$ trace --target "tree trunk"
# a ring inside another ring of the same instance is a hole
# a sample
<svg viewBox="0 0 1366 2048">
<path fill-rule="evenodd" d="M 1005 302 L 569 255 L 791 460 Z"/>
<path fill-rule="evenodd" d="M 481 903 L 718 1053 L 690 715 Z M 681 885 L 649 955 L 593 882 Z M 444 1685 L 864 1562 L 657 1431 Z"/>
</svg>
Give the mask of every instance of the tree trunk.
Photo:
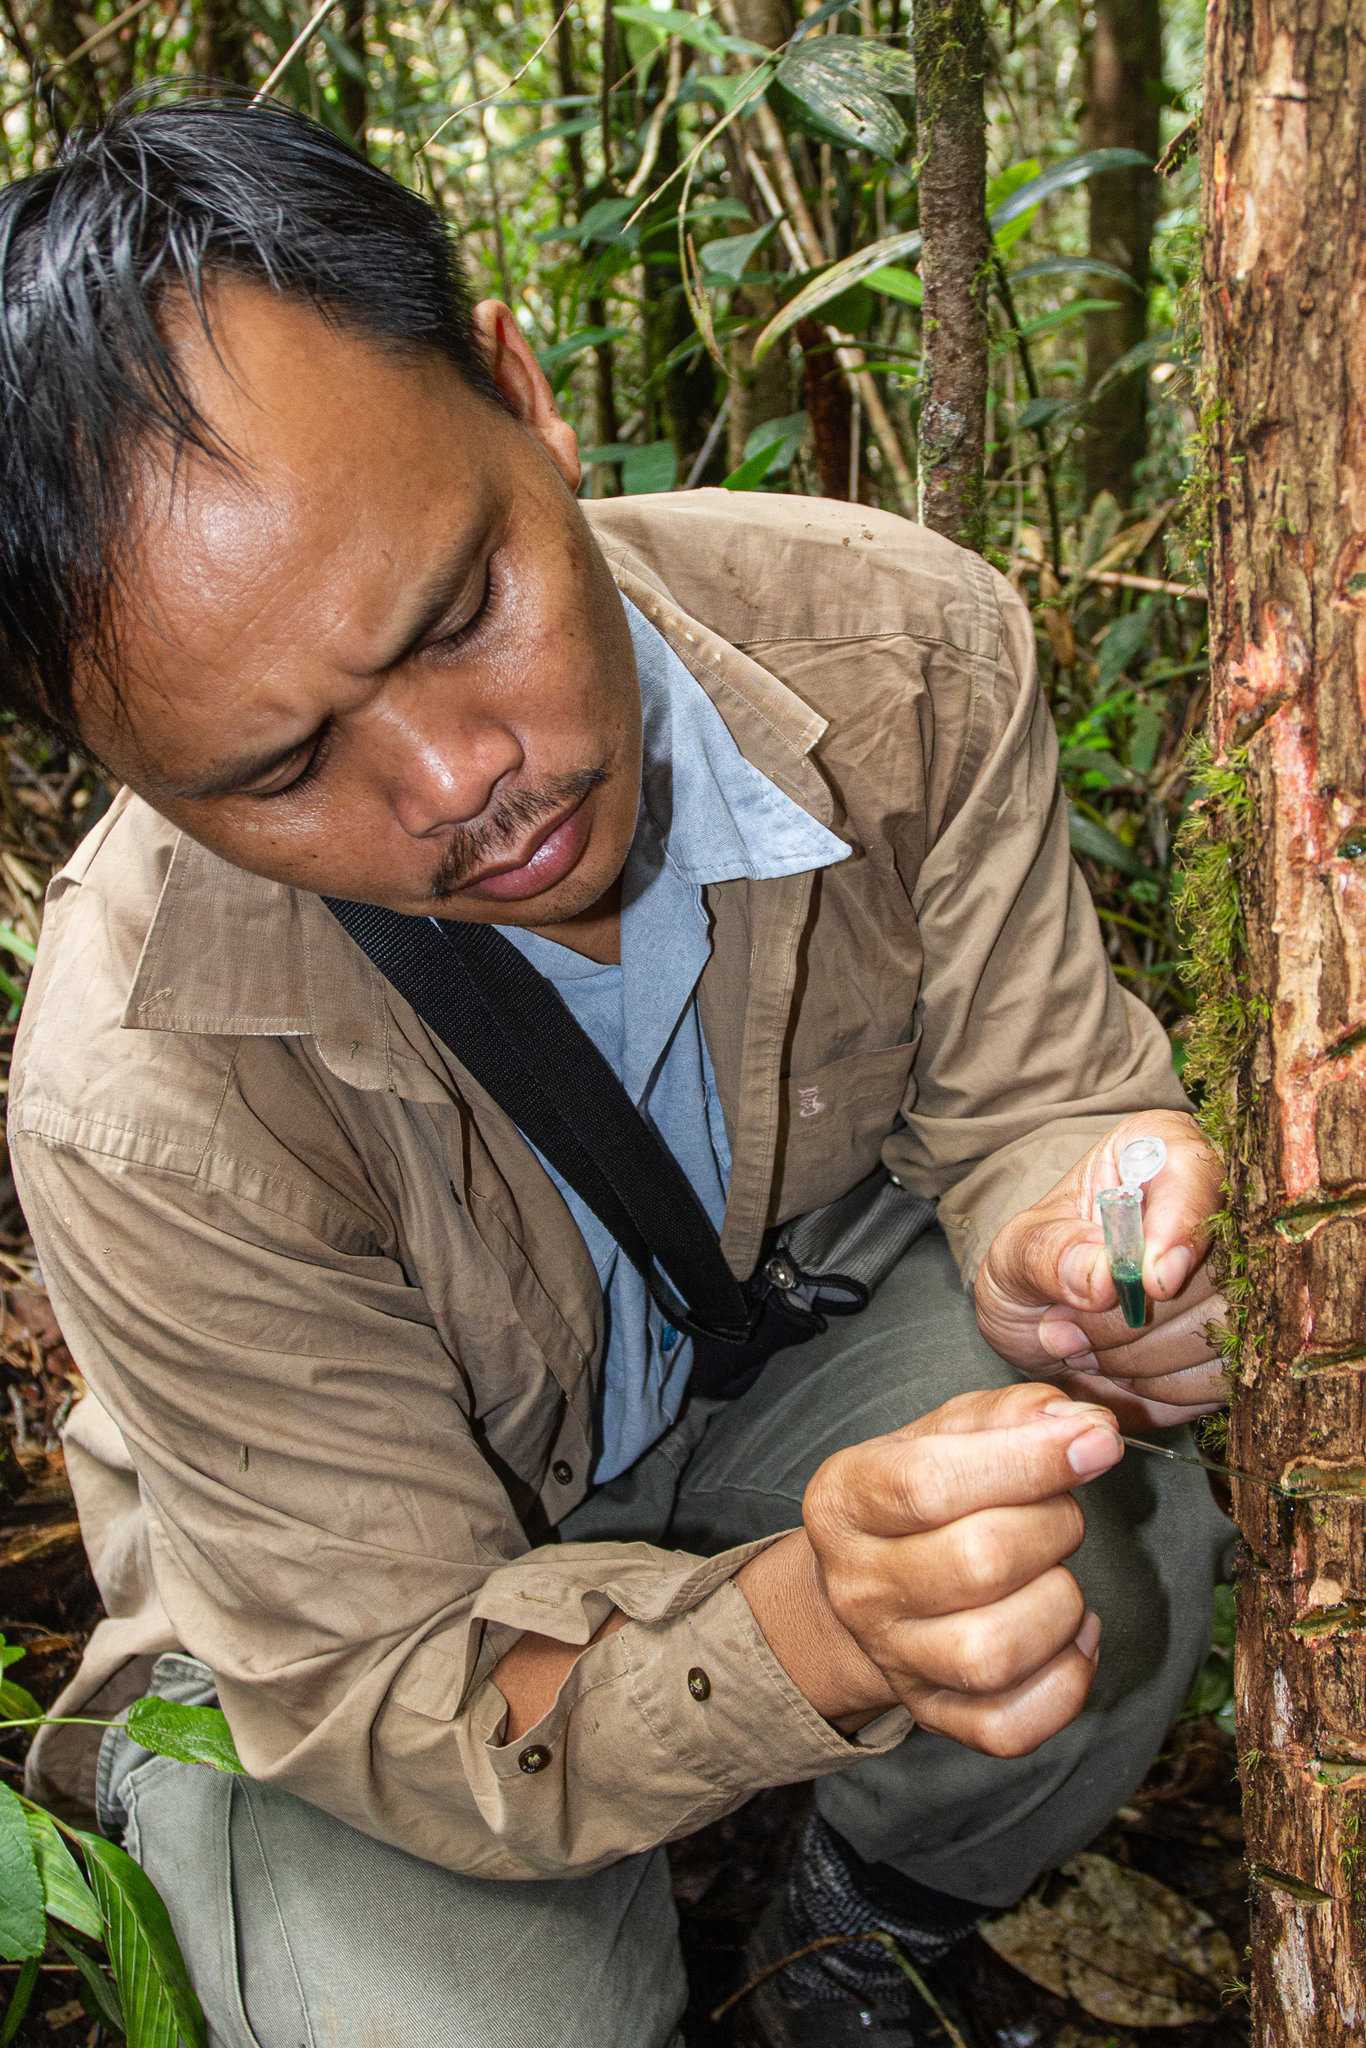
<svg viewBox="0 0 1366 2048">
<path fill-rule="evenodd" d="M 1118 147 L 1136 149 L 1155 160 L 1160 146 L 1160 102 L 1154 91 L 1162 77 L 1162 28 L 1159 0 L 1096 0 L 1095 25 L 1087 44 L 1083 89 L 1086 107 L 1082 138 L 1087 149 Z M 1144 339 L 1150 252 L 1156 208 L 1156 183 L 1151 172 L 1135 167 L 1106 173 L 1090 182 L 1090 255 L 1123 268 L 1135 280 L 1136 293 L 1102 279 L 1092 279 L 1090 295 L 1119 301 L 1113 310 L 1086 316 L 1087 380 L 1091 390 L 1122 357 Z M 1132 495 L 1134 466 L 1144 457 L 1146 442 L 1147 376 L 1142 368 L 1111 382 L 1088 412 L 1084 442 L 1087 502 L 1105 490 L 1126 506 Z"/>
<path fill-rule="evenodd" d="M 594 443 L 599 446 L 615 445 L 620 435 L 616 408 L 613 351 L 610 343 L 599 343 L 592 350 L 594 366 Z M 582 90 L 576 70 L 572 20 L 566 8 L 556 23 L 556 58 L 560 93 L 567 98 L 576 98 Z M 581 139 L 576 136 L 569 138 L 568 159 L 570 165 L 572 192 L 571 218 L 577 221 L 584 214 L 586 171 Z M 589 492 L 595 498 L 617 493 L 617 471 L 609 464 L 595 464 L 589 477 Z M 588 326 L 601 329 L 608 325 L 605 300 L 599 294 L 588 298 L 584 309 Z"/>
<path fill-rule="evenodd" d="M 913 23 L 917 123 L 923 155 L 919 186 L 920 223 L 923 236 L 923 396 L 919 435 L 919 504 L 922 523 L 979 551 L 985 538 L 984 445 L 988 361 L 986 311 L 990 243 L 984 204 L 986 162 L 984 92 L 986 37 L 981 0 L 915 0 Z"/>
<path fill-rule="evenodd" d="M 871 493 L 862 458 L 866 448 L 866 423 L 861 423 L 858 477 L 854 473 L 854 412 L 848 381 L 838 367 L 826 332 L 815 320 L 807 318 L 796 324 L 795 336 L 802 351 L 803 392 L 824 497 L 869 502 Z M 857 482 L 857 494 L 850 486 Z"/>
<path fill-rule="evenodd" d="M 1230 1460 L 1317 1496 L 1299 1501 L 1245 1482 L 1236 1488 L 1244 1542 L 1239 1588 L 1238 1709 L 1253 1899 L 1253 2037 L 1259 2048 L 1343 2048 L 1366 2028 L 1366 1893 L 1360 1827 L 1366 1800 L 1366 1006 L 1366 423 L 1361 334 L 1366 331 L 1366 47 L 1351 0 L 1221 0 L 1209 15 L 1203 142 L 1204 312 L 1213 513 L 1211 733 L 1224 836 L 1240 879 L 1247 944 L 1226 982 L 1222 1018 L 1204 1013 L 1196 1028 L 1245 1032 L 1222 1109 L 1231 1143 L 1231 1192 L 1243 1263 Z"/>
<path fill-rule="evenodd" d="M 240 87 L 250 84 L 250 68 L 247 51 L 252 26 L 232 0 L 199 0 L 194 51 L 195 70 L 200 77 Z"/>
<path fill-rule="evenodd" d="M 342 118 L 358 149 L 364 152 L 367 146 L 368 98 L 365 70 L 366 9 L 365 0 L 344 0 L 342 21 L 341 42 L 362 68 L 359 75 L 338 64 L 336 72 L 337 100 Z"/>
</svg>

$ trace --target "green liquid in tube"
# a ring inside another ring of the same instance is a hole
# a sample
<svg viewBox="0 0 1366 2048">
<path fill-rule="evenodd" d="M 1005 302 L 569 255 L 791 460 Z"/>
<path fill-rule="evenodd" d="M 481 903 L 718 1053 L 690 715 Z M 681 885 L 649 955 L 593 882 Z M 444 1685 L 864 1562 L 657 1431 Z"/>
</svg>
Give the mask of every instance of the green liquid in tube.
<svg viewBox="0 0 1366 2048">
<path fill-rule="evenodd" d="M 1142 1283 L 1141 1264 L 1122 1261 L 1110 1267 L 1126 1326 L 1132 1329 L 1142 1328 L 1146 1323 L 1148 1300 Z"/>
</svg>

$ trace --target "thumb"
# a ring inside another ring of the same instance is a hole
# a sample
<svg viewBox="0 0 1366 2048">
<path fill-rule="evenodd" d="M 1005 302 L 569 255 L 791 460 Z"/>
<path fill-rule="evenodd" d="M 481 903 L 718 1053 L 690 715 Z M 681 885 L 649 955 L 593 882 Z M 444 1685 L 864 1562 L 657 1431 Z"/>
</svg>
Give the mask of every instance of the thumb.
<svg viewBox="0 0 1366 2048">
<path fill-rule="evenodd" d="M 1073 1215 L 1041 1217 L 1037 1211 L 1027 1211 L 1005 1226 L 994 1241 L 979 1277 L 1001 1308 L 1038 1310 L 1061 1302 L 1081 1312 L 1108 1309 L 1114 1305 L 1114 1290 L 1107 1266 L 1101 1225 Z"/>
</svg>

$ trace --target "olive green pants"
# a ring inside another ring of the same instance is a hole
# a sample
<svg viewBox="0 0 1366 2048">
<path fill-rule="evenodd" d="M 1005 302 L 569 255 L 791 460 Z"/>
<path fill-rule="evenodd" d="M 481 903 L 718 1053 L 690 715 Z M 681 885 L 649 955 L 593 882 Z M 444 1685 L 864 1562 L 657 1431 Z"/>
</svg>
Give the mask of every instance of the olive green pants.
<svg viewBox="0 0 1366 2048">
<path fill-rule="evenodd" d="M 376 1842 L 283 1792 L 141 1752 L 114 1730 L 101 1758 L 105 1812 L 164 1893 L 219 2048 L 674 2048 L 685 1992 L 664 1852 L 631 1857 L 592 1877 L 518 1884 L 463 1877 Z M 1232 1533 L 1197 1470 L 1134 1456 L 1080 1492 L 1088 1532 L 1073 1567 L 1104 1628 L 1097 1680 L 1084 1713 L 1030 1757 L 1000 1762 L 918 1729 L 893 1754 L 860 1762 L 816 1787 L 821 1813 L 867 1860 L 889 1862 L 927 1886 L 991 1906 L 1013 1904 L 1040 1873 L 1082 1848 L 1143 1779 L 1209 1643 L 1212 1588 Z M 803 1489 L 820 1462 L 839 1448 L 894 1429 L 964 1391 L 1009 1383 L 1014 1377 L 982 1340 L 941 1234 L 934 1231 L 911 1249 L 866 1312 L 775 1360 L 737 1403 L 697 1403 L 630 1473 L 595 1492 L 562 1527 L 575 1541 L 637 1537 L 706 1553 L 798 1524 Z M 212 1698 L 212 1674 L 180 1656 L 161 1660 L 157 1686 L 178 1697 Z"/>
</svg>

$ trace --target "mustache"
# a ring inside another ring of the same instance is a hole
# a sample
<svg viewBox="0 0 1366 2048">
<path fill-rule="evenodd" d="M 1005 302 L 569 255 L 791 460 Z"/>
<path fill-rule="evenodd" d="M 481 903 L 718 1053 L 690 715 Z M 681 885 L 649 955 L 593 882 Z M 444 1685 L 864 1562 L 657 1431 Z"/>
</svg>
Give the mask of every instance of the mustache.
<svg viewBox="0 0 1366 2048">
<path fill-rule="evenodd" d="M 477 824 L 452 826 L 450 840 L 432 877 L 430 899 L 440 900 L 457 891 L 489 863 L 504 859 L 518 839 L 557 813 L 576 805 L 608 778 L 605 766 L 598 766 L 558 777 L 534 787 L 512 787 L 498 792 L 487 817 Z"/>
</svg>

